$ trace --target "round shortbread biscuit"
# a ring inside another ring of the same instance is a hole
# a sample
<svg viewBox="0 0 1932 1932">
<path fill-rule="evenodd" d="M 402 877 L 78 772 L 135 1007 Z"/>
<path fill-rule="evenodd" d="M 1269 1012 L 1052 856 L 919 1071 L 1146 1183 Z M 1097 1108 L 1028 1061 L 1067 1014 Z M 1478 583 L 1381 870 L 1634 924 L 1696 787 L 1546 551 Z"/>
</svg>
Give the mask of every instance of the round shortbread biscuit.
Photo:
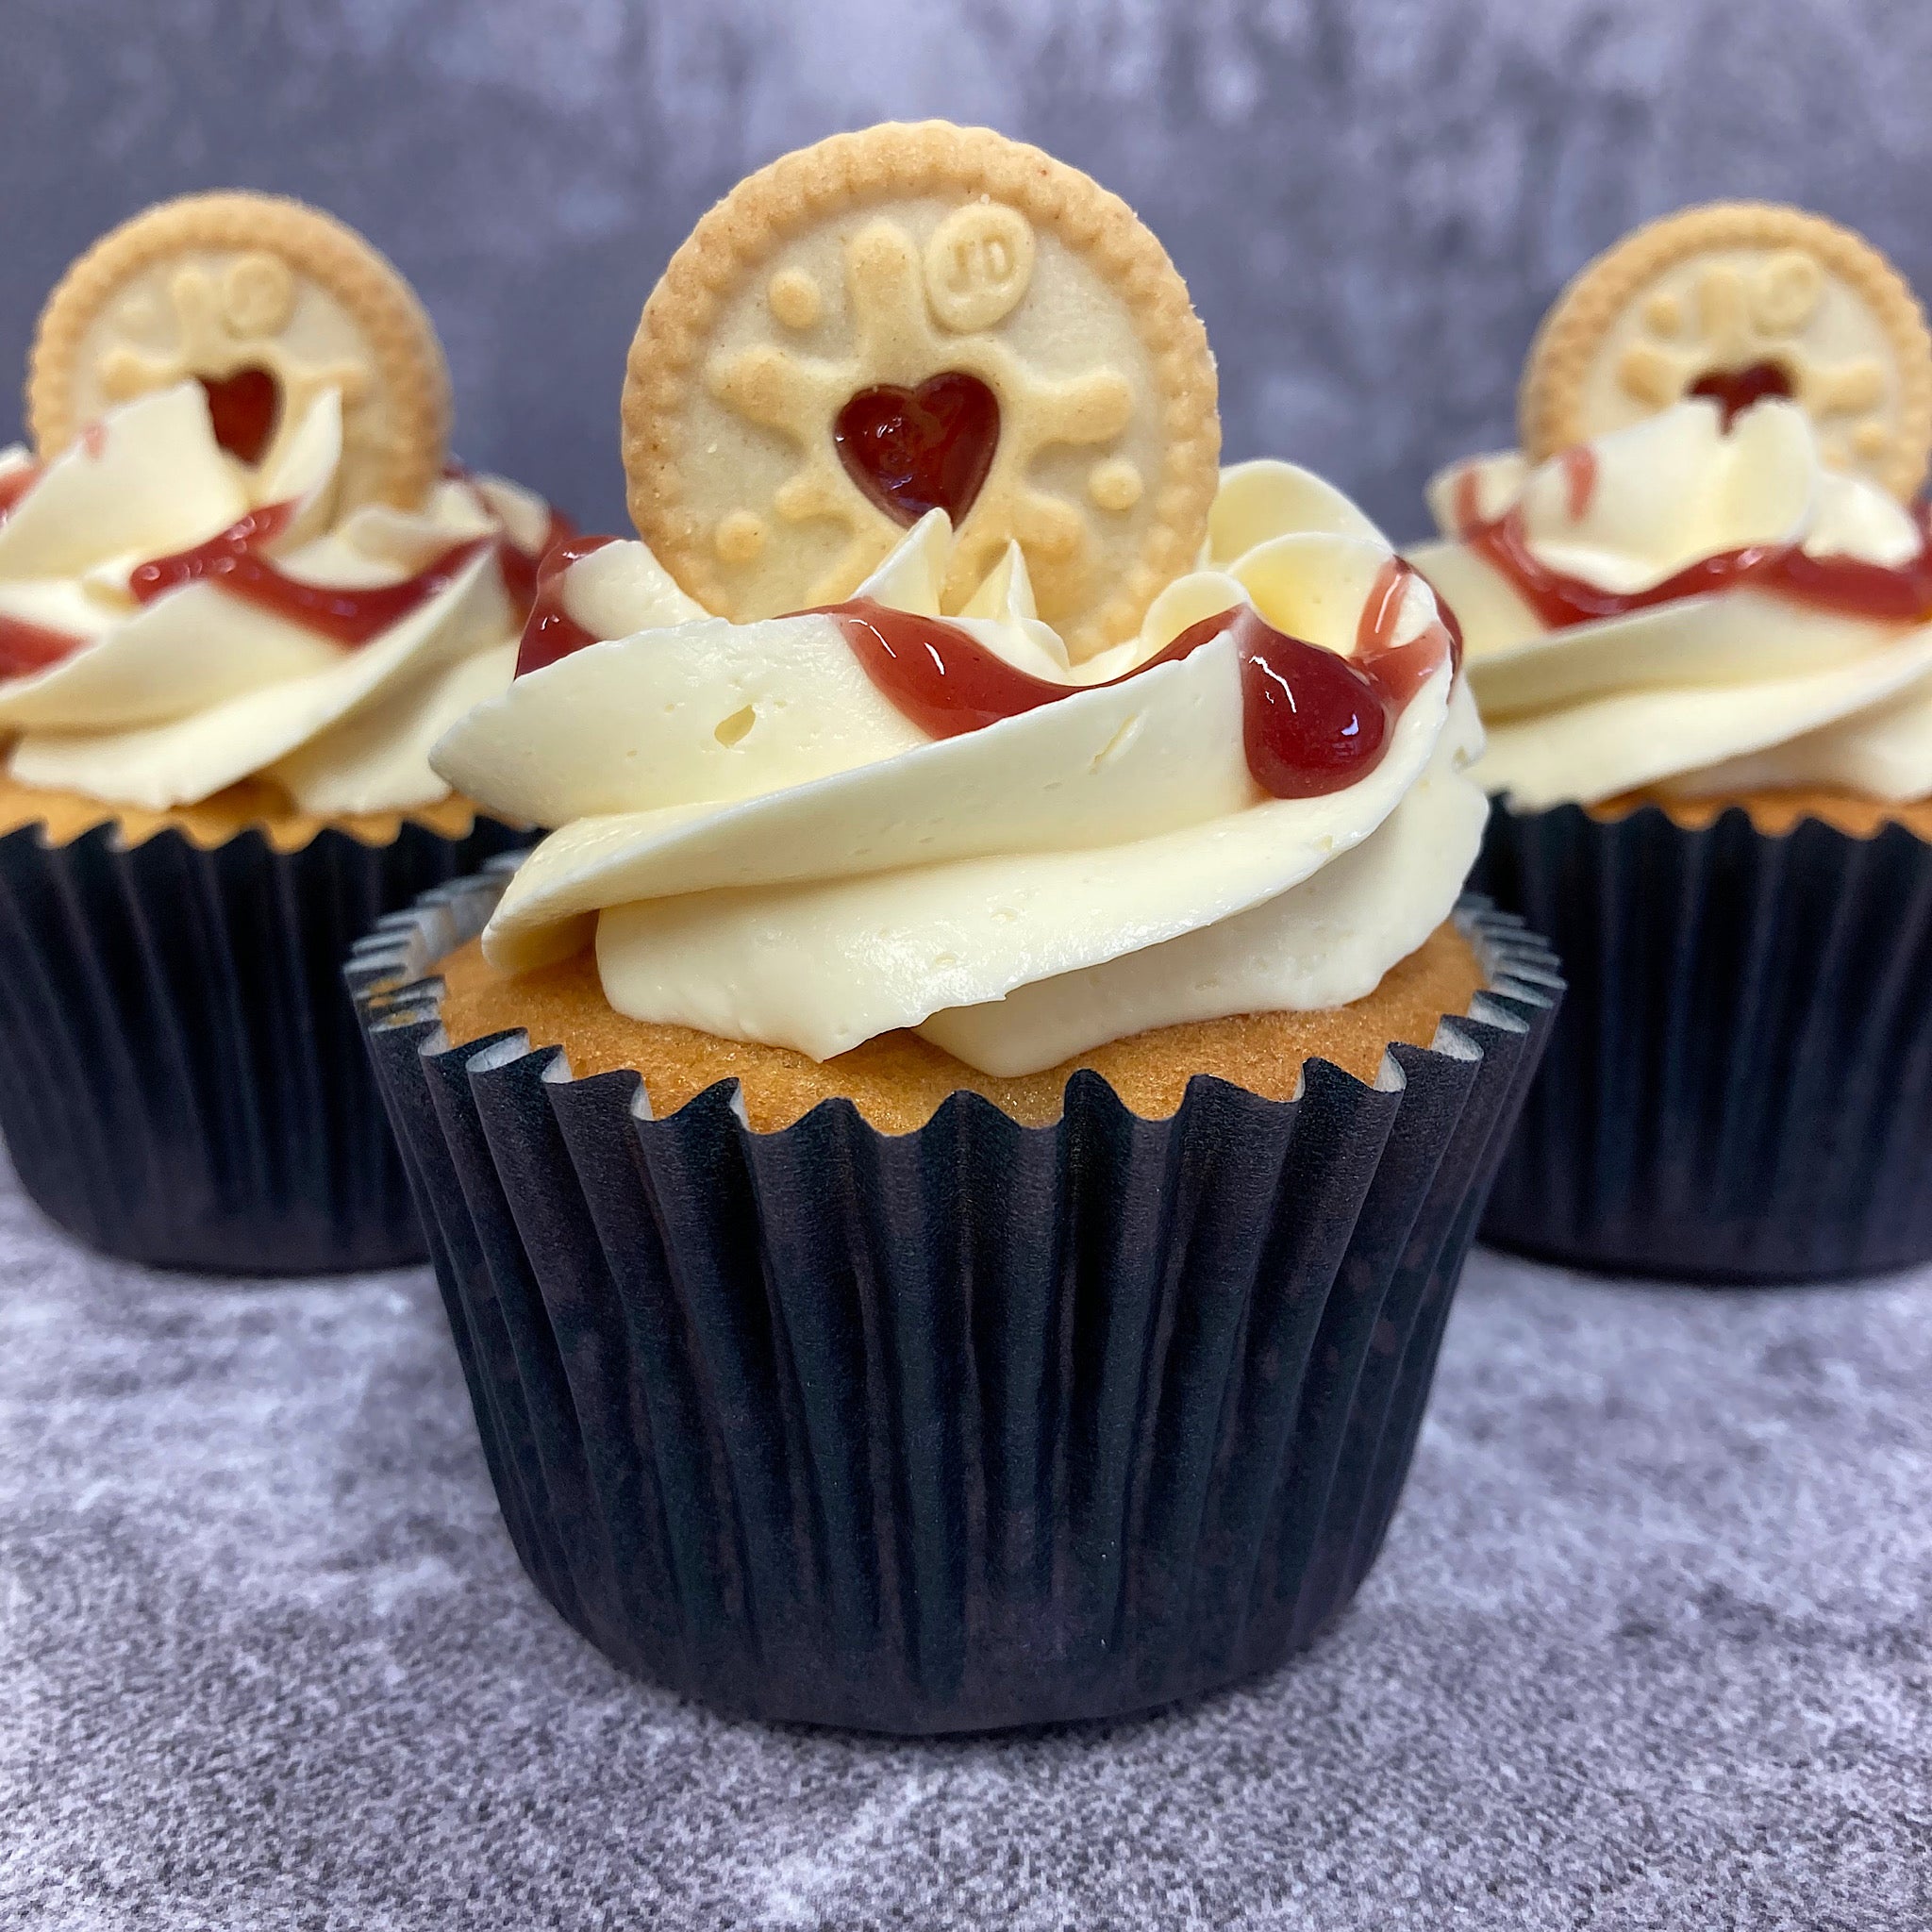
<svg viewBox="0 0 1932 1932">
<path fill-rule="evenodd" d="M 1153 597 L 1197 558 L 1217 482 L 1220 437 L 1214 364 L 1184 283 L 1158 242 L 1122 200 L 1046 154 L 987 130 L 932 123 L 879 125 L 786 156 L 743 181 L 697 224 L 647 302 L 629 357 L 622 413 L 630 510 L 640 531 L 682 587 L 715 613 L 744 621 L 846 597 L 925 509 L 946 508 L 958 533 L 944 597 L 955 610 L 1017 539 L 1041 609 L 1078 660 L 1134 633 Z"/>
<path fill-rule="evenodd" d="M 242 461 L 269 464 L 317 392 L 331 385 L 341 392 L 344 441 L 337 502 L 343 507 L 378 499 L 406 508 L 420 504 L 442 471 L 450 416 L 450 381 L 434 327 L 407 281 L 377 250 L 334 218 L 292 200 L 244 192 L 187 196 L 151 208 L 106 235 L 71 266 L 42 309 L 29 359 L 25 419 L 42 457 L 56 455 L 108 408 L 131 397 L 192 376 L 204 383 L 219 439 Z"/>
<path fill-rule="evenodd" d="M 1523 449 L 1534 460 L 1642 419 L 1691 393 L 1713 395 L 1728 410 L 1767 394 L 1790 394 L 1813 417 L 1824 460 L 1907 498 L 1923 481 L 1932 445 L 1932 341 L 1920 304 L 1885 257 L 1856 234 L 1820 216 L 1778 205 L 1721 202 L 1648 224 L 1596 258 L 1571 282 L 1545 318 L 1530 348 L 1518 397 Z"/>
</svg>

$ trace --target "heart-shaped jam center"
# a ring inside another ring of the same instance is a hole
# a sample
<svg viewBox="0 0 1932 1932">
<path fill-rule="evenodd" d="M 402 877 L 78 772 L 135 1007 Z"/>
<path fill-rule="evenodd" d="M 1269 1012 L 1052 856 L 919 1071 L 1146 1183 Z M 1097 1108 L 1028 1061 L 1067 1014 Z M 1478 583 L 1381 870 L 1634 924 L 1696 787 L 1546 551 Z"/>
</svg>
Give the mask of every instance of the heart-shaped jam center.
<svg viewBox="0 0 1932 1932">
<path fill-rule="evenodd" d="M 259 461 L 272 439 L 280 412 L 280 386 L 273 372 L 258 366 L 248 366 L 219 378 L 204 375 L 199 378 L 208 399 L 214 437 L 219 445 L 243 462 L 252 465 Z"/>
<path fill-rule="evenodd" d="M 935 507 L 945 510 L 956 527 L 963 521 L 986 480 L 999 440 L 999 407 L 992 391 L 977 377 L 962 372 L 945 372 L 911 388 L 882 384 L 856 392 L 839 412 L 833 434 L 845 468 L 864 492 L 889 515 L 908 527 Z"/>
<path fill-rule="evenodd" d="M 1737 370 L 1715 370 L 1705 373 L 1686 392 L 1690 396 L 1716 400 L 1720 406 L 1724 430 L 1729 430 L 1737 415 L 1767 397 L 1790 397 L 1794 391 L 1789 374 L 1778 363 L 1766 361 Z"/>
</svg>

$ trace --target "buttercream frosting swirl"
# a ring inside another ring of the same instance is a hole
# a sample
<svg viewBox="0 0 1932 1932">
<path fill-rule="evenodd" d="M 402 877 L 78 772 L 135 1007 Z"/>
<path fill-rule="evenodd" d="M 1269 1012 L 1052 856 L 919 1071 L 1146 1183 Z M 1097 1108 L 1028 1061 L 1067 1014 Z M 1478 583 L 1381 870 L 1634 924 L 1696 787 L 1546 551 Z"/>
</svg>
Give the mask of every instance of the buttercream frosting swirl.
<svg viewBox="0 0 1932 1932">
<path fill-rule="evenodd" d="M 601 641 L 525 675 L 454 726 L 433 755 L 445 777 L 496 811 L 558 827 L 516 874 L 484 937 L 486 953 L 506 971 L 534 967 L 593 941 L 606 997 L 622 1013 L 831 1057 L 888 1029 L 912 1027 L 974 1067 L 1001 1075 L 1046 1069 L 1103 1041 L 1158 1025 L 1257 1010 L 1334 1007 L 1365 994 L 1449 915 L 1477 845 L 1486 802 L 1462 771 L 1480 747 L 1480 728 L 1430 592 L 1348 499 L 1293 465 L 1262 461 L 1225 472 L 1201 567 L 1167 587 L 1136 639 L 1078 666 L 1035 612 L 1022 554 L 1014 546 L 950 623 L 1009 669 L 1056 687 L 1054 700 L 953 736 L 928 736 L 867 673 L 838 613 L 809 612 L 739 625 L 709 616 L 679 591 L 641 542 L 611 543 L 573 564 L 559 584 L 570 620 Z M 1126 676 L 1203 622 L 1250 606 L 1269 626 L 1345 658 L 1357 653 L 1370 600 L 1387 595 L 1391 642 L 1423 654 L 1376 760 L 1322 796 L 1271 796 L 1244 757 L 1243 673 L 1233 627 L 1210 625 L 1189 654 Z M 951 542 L 941 510 L 914 526 L 859 593 L 884 608 L 937 618 Z"/>
<path fill-rule="evenodd" d="M 15 646 L 0 691 L 0 732 L 16 733 L 8 767 L 20 782 L 157 809 L 198 802 L 246 777 L 273 780 L 301 810 L 341 814 L 421 808 L 448 795 L 427 752 L 449 723 L 510 682 L 524 611 L 507 575 L 527 575 L 554 527 L 543 501 L 498 477 L 449 475 L 411 512 L 372 503 L 337 514 L 336 487 L 342 447 L 340 398 L 325 389 L 258 471 L 233 459 L 216 442 L 204 391 L 191 380 L 118 407 L 36 475 L 22 451 L 0 454 L 0 483 L 13 479 L 0 530 L 0 644 Z"/>
<path fill-rule="evenodd" d="M 1599 800 L 1642 787 L 1697 796 L 1788 786 L 1831 787 L 1899 802 L 1932 793 L 1932 582 L 1922 525 L 1873 483 L 1825 467 L 1809 417 L 1786 400 L 1764 400 L 1725 425 L 1717 403 L 1695 399 L 1533 467 L 1514 453 L 1474 458 L 1440 473 L 1428 494 L 1443 540 L 1408 554 L 1461 619 L 1469 675 L 1489 731 L 1478 779 L 1524 808 Z"/>
</svg>

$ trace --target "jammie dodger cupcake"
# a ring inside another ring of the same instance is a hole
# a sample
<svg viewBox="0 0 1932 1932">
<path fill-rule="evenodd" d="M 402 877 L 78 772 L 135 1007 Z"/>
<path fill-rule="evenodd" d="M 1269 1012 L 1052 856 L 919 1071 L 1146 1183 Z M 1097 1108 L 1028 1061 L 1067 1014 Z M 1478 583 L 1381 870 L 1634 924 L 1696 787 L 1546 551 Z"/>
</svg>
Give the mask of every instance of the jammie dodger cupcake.
<svg viewBox="0 0 1932 1932">
<path fill-rule="evenodd" d="M 527 859 L 388 924 L 352 966 L 391 1109 L 407 1144 L 509 1527 L 529 1571 L 563 1614 L 625 1666 L 734 1710 L 908 1732 L 974 1728 L 1138 1709 L 1268 1667 L 1340 1613 L 1378 1549 L 1405 1474 L 1448 1304 L 1499 1141 L 1534 1059 L 1555 985 L 1541 947 L 1459 896 L 1486 810 L 1466 772 L 1480 733 L 1437 601 L 1351 503 L 1285 462 L 1218 471 L 1214 369 L 1183 284 L 1132 212 L 1074 171 L 991 134 L 930 124 L 843 136 L 755 175 L 704 220 L 644 308 L 625 395 L 632 509 L 645 540 L 554 551 L 513 686 L 451 728 L 432 761 L 487 808 L 556 828 Z"/>
<path fill-rule="evenodd" d="M 1524 452 L 1456 465 L 1430 486 L 1443 541 L 1411 555 L 1460 618 L 1490 744 L 1477 774 L 1498 797 L 1481 875 L 1485 887 L 1555 938 L 1572 986 L 1561 1022 L 1491 1202 L 1485 1234 L 1504 1244 L 1582 1265 L 1707 1280 L 1771 1280 L 1864 1273 L 1932 1257 L 1932 570 L 1917 490 L 1932 445 L 1932 349 L 1916 302 L 1887 263 L 1855 235 L 1790 208 L 1731 205 L 1693 210 L 1638 232 L 1579 275 L 1544 324 L 1523 384 Z"/>
<path fill-rule="evenodd" d="M 51 1217 L 105 1251 L 151 1263 L 271 1273 L 380 1265 L 421 1256 L 421 1236 L 336 970 L 342 948 L 377 915 L 475 866 L 512 839 L 430 769 L 427 751 L 447 724 L 508 683 L 541 553 L 561 533 L 544 503 L 509 483 L 447 466 L 448 381 L 435 334 L 407 284 L 366 242 L 323 214 L 266 196 L 216 193 L 159 206 L 114 231 L 75 264 L 42 312 L 26 393 L 34 449 L 0 453 L 0 1120 L 23 1184 Z"/>
</svg>

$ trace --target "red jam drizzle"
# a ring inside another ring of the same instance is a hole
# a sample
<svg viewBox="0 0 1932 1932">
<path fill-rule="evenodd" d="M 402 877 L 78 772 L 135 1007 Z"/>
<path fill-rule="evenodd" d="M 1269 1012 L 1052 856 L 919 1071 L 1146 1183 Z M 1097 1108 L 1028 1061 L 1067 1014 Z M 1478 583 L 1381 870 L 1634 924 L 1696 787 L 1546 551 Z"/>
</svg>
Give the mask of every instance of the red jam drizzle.
<svg viewBox="0 0 1932 1932">
<path fill-rule="evenodd" d="M 1380 758 L 1393 716 L 1440 663 L 1453 641 L 1446 625 L 1430 625 L 1417 640 L 1397 646 L 1392 638 L 1412 568 L 1392 558 L 1367 600 L 1354 660 L 1275 630 L 1245 604 L 1199 621 L 1113 685 L 1181 659 L 1223 634 L 1232 634 L 1241 670 L 1244 754 L 1257 783 L 1277 798 L 1306 798 L 1335 792 L 1368 773 Z M 1037 678 L 1013 667 L 953 623 L 904 612 L 864 598 L 828 607 L 867 675 L 894 707 L 929 736 L 940 740 L 974 731 L 1100 686 L 1069 686 Z"/>
<path fill-rule="evenodd" d="M 268 369 L 250 365 L 222 377 L 198 376 L 208 401 L 212 432 L 217 443 L 246 465 L 258 464 L 269 444 L 280 416 L 281 395 L 279 381 Z"/>
<path fill-rule="evenodd" d="M 1391 558 L 1383 565 L 1365 603 L 1358 622 L 1354 662 L 1378 680 L 1398 709 L 1407 704 L 1438 667 L 1446 641 L 1453 671 L 1460 668 L 1460 631 L 1453 612 L 1440 597 L 1436 598 L 1438 619 L 1404 644 L 1394 641 L 1410 584 L 1422 575 L 1403 558 Z"/>
<path fill-rule="evenodd" d="M 863 597 L 816 609 L 838 620 L 848 644 L 874 685 L 913 724 L 932 738 L 942 739 L 980 729 L 1072 694 L 1074 688 L 1033 677 L 1008 663 L 954 624 L 902 611 Z"/>
<path fill-rule="evenodd" d="M 350 647 L 362 645 L 406 618 L 449 586 L 460 571 L 493 543 L 493 539 L 476 538 L 452 545 L 413 575 L 391 585 L 354 589 L 308 583 L 287 575 L 266 559 L 250 552 L 242 553 L 221 581 L 224 591 Z"/>
<path fill-rule="evenodd" d="M 416 574 L 389 586 L 340 587 L 312 583 L 288 575 L 259 552 L 287 528 L 296 506 L 287 502 L 254 510 L 200 545 L 142 562 L 130 573 L 129 592 L 142 605 L 187 584 L 202 581 L 353 648 L 364 644 L 440 593 L 475 557 L 494 546 L 508 598 L 521 619 L 527 615 L 537 596 L 538 560 L 503 536 L 465 540 L 448 547 Z M 570 522 L 552 509 L 545 546 L 573 534 Z"/>
<path fill-rule="evenodd" d="M 85 641 L 76 636 L 0 613 L 0 678 L 9 679 L 32 675 L 64 658 Z"/>
<path fill-rule="evenodd" d="M 1738 415 L 1767 397 L 1790 397 L 1795 392 L 1788 372 L 1776 362 L 1761 361 L 1738 370 L 1713 370 L 1705 374 L 1685 391 L 1690 396 L 1716 400 L 1721 408 L 1723 428 L 1727 432 Z"/>
<path fill-rule="evenodd" d="M 40 479 L 42 466 L 35 462 L 26 462 L 0 475 L 0 522 L 4 522 Z"/>
<path fill-rule="evenodd" d="M 834 425 L 834 440 L 843 465 L 862 491 L 890 516 L 908 528 L 934 508 L 945 508 L 956 528 L 968 513 L 990 472 L 999 437 L 999 406 L 993 391 L 976 376 L 961 372 L 945 372 L 911 389 L 883 384 L 856 392 L 842 407 Z"/>
<path fill-rule="evenodd" d="M 448 586 L 461 569 L 498 540 L 480 537 L 453 544 L 416 574 L 391 585 L 351 588 L 311 583 L 287 575 L 258 551 L 286 526 L 294 506 L 283 503 L 254 511 L 201 545 L 140 564 L 130 575 L 130 592 L 142 605 L 174 589 L 197 581 L 209 581 L 225 592 L 351 647 L 361 645 L 415 611 Z"/>
<path fill-rule="evenodd" d="M 507 597 L 522 622 L 529 620 L 539 594 L 541 568 L 556 546 L 575 539 L 577 534 L 574 522 L 553 508 L 549 511 L 545 533 L 535 551 L 526 551 L 505 535 L 500 541 L 498 559 Z M 606 539 L 597 541 L 591 547 L 601 547 Z"/>
<path fill-rule="evenodd" d="M 1543 564 L 1530 548 L 1520 504 L 1491 520 L 1481 519 L 1477 479 L 1472 468 L 1457 477 L 1454 513 L 1464 543 L 1508 582 L 1548 629 L 1624 616 L 1641 609 L 1745 585 L 1802 604 L 1858 618 L 1914 625 L 1932 620 L 1932 543 L 1927 542 L 1924 510 L 1914 511 L 1922 538 L 1919 553 L 1903 566 L 1886 566 L 1845 556 L 1814 557 L 1794 544 L 1748 545 L 1698 558 L 1656 585 L 1631 591 L 1609 591 Z M 1596 475 L 1592 456 L 1589 485 L 1579 492 L 1573 451 L 1564 453 L 1571 515 L 1578 521 L 1587 511 Z"/>
<path fill-rule="evenodd" d="M 583 536 L 568 533 L 551 544 L 534 569 L 534 589 L 514 670 L 516 677 L 544 668 L 599 641 L 570 616 L 565 604 L 563 579 L 571 565 L 619 540 L 610 536 Z"/>
<path fill-rule="evenodd" d="M 286 530 L 294 514 L 294 503 L 262 506 L 198 546 L 143 561 L 129 574 L 129 593 L 142 606 L 190 583 L 205 581 L 348 645 L 361 645 L 442 591 L 475 555 L 494 543 L 507 597 L 520 619 L 533 618 L 540 590 L 540 562 L 559 546 L 584 541 L 565 563 L 611 539 L 577 540 L 571 521 L 552 508 L 541 552 L 525 552 L 505 534 L 454 544 L 411 577 L 389 586 L 351 589 L 311 584 L 288 576 L 258 552 Z M 68 656 L 86 641 L 76 636 L 0 614 L 0 679 L 31 675 Z M 0 524 L 40 479 L 42 466 L 28 463 L 0 476 Z M 82 432 L 82 445 L 96 457 L 104 446 L 104 430 L 95 423 Z M 593 640 L 579 632 L 573 649 Z M 454 466 L 444 473 L 461 478 L 467 474 Z"/>
<path fill-rule="evenodd" d="M 525 550 L 504 532 L 498 541 L 498 563 L 507 597 L 522 623 L 528 620 L 537 598 L 540 567 L 555 545 L 577 536 L 575 523 L 550 505 L 546 507 L 548 520 L 545 532 L 534 550 Z M 475 488 L 473 471 L 457 458 L 446 458 L 441 473 L 443 479 L 468 485 L 487 512 L 491 508 L 480 491 Z"/>
<path fill-rule="evenodd" d="M 34 675 L 72 654 L 85 640 L 73 634 L 0 613 L 0 679 L 9 679 Z M 38 462 L 26 462 L 0 475 L 0 525 L 4 523 L 40 479 L 43 469 Z"/>
<path fill-rule="evenodd" d="M 137 602 L 144 605 L 173 589 L 209 577 L 226 579 L 238 559 L 280 535 L 291 520 L 295 506 L 291 501 L 263 507 L 249 513 L 201 544 L 142 562 L 130 574 L 128 589 Z"/>
<path fill-rule="evenodd" d="M 1573 522 L 1580 521 L 1587 514 L 1594 496 L 1598 473 L 1598 462 L 1595 451 L 1588 444 L 1578 444 L 1563 452 L 1560 458 L 1565 477 L 1568 511 Z"/>
</svg>

